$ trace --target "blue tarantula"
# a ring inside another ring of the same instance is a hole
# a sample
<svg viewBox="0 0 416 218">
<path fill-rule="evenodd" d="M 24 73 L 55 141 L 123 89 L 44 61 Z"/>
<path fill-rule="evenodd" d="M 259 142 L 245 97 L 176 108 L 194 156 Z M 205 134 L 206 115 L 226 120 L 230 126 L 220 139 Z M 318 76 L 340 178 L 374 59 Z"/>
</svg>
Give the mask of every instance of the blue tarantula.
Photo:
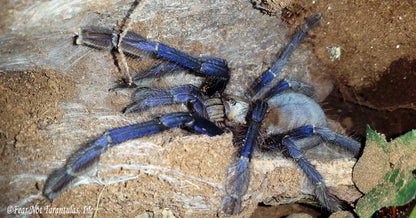
<svg viewBox="0 0 416 218">
<path fill-rule="evenodd" d="M 237 143 L 242 144 L 239 155 L 229 168 L 225 188 L 226 193 L 222 200 L 221 210 L 228 214 L 238 214 L 241 209 L 241 201 L 247 190 L 250 178 L 249 167 L 254 148 L 259 142 L 258 137 L 263 134 L 262 146 L 269 148 L 285 147 L 288 153 L 306 173 L 314 185 L 316 196 L 323 206 L 332 211 L 341 209 L 342 202 L 328 193 L 322 176 L 302 154 L 300 148 L 316 146 L 323 141 L 337 143 L 355 154 L 360 151 L 360 143 L 356 141 L 334 132 L 330 129 L 324 112 L 311 97 L 313 90 L 313 86 L 294 80 L 285 79 L 281 81 L 275 81 L 276 76 L 282 69 L 300 41 L 307 36 L 309 30 L 319 25 L 323 18 L 321 14 L 316 14 L 307 18 L 304 24 L 296 29 L 294 36 L 274 65 L 262 76 L 255 81 L 244 97 L 239 97 L 222 94 L 229 80 L 229 69 L 225 60 L 213 57 L 196 58 L 160 43 L 152 42 L 132 32 L 125 32 L 124 36 L 119 32 L 97 27 L 88 27 L 80 29 L 77 38 L 77 43 L 104 50 L 118 49 L 126 54 L 137 57 L 150 54 L 164 61 L 146 73 L 135 77 L 133 81 L 137 83 L 146 77 L 159 77 L 178 70 L 186 70 L 204 78 L 204 82 L 198 87 L 191 84 L 187 84 L 171 88 L 138 87 L 132 96 L 134 103 L 125 109 L 125 113 L 138 113 L 149 108 L 164 105 L 185 104 L 189 110 L 185 112 L 176 112 L 167 114 L 148 121 L 107 131 L 90 146 L 73 154 L 62 168 L 55 170 L 46 181 L 43 192 L 46 197 L 53 199 L 68 188 L 72 187 L 76 178 L 90 170 L 98 162 L 99 156 L 110 147 L 124 141 L 164 131 L 175 127 L 179 127 L 195 132 L 213 136 L 222 134 L 226 130 L 240 133 L 244 128 L 245 138 Z"/>
</svg>

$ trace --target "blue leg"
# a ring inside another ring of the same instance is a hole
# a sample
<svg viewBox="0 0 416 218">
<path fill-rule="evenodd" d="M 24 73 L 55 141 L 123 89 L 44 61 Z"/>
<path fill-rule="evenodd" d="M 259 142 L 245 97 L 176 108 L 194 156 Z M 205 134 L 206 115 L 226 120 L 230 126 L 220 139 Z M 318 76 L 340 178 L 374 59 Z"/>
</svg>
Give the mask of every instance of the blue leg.
<svg viewBox="0 0 416 218">
<path fill-rule="evenodd" d="M 287 80 L 283 80 L 274 87 L 268 91 L 264 97 L 265 99 L 269 99 L 280 94 L 281 93 L 285 92 L 286 90 L 290 89 L 290 85 Z"/>
<path fill-rule="evenodd" d="M 68 159 L 66 164 L 61 168 L 52 173 L 48 178 L 44 186 L 43 194 L 50 199 L 53 199 L 61 193 L 72 186 L 75 178 L 89 171 L 98 162 L 100 155 L 113 145 L 132 139 L 161 132 L 176 127 L 185 126 L 198 132 L 212 136 L 221 134 L 224 132 L 211 122 L 203 118 L 186 113 L 180 112 L 165 114 L 164 116 L 145 122 L 107 131 L 90 146 L 75 153 Z"/>
<path fill-rule="evenodd" d="M 241 200 L 243 196 L 246 192 L 249 184 L 250 176 L 249 165 L 256 142 L 261 124 L 265 114 L 268 106 L 265 101 L 257 101 L 254 106 L 249 126 L 239 158 L 234 161 L 229 168 L 225 188 L 226 194 L 222 200 L 221 210 L 228 214 L 239 214 L 241 205 Z"/>
<path fill-rule="evenodd" d="M 338 143 L 354 152 L 358 152 L 360 147 L 360 143 L 339 134 L 335 133 L 331 130 L 327 128 L 319 127 L 315 127 L 311 125 L 304 126 L 294 129 L 287 133 L 274 136 L 274 142 L 281 142 L 287 148 L 289 153 L 292 158 L 294 158 L 299 165 L 309 177 L 315 186 L 315 194 L 322 205 L 331 210 L 335 211 L 343 208 L 342 202 L 337 199 L 329 194 L 328 193 L 322 176 L 310 162 L 304 157 L 296 143 L 297 140 L 302 139 L 316 135 L 320 135 L 323 140 Z M 276 145 L 272 145 L 272 147 L 280 146 L 280 143 Z"/>
<path fill-rule="evenodd" d="M 333 132 L 331 129 L 323 127 L 319 127 L 311 125 L 307 125 L 292 130 L 287 133 L 272 136 L 274 142 L 278 142 L 282 141 L 285 136 L 289 135 L 294 140 L 302 139 L 313 136 L 313 135 L 317 135 L 321 136 L 322 140 L 325 141 L 337 144 L 345 148 L 355 155 L 358 155 L 360 150 L 361 146 L 360 142 L 354 140 L 337 133 Z M 268 147 L 273 148 L 280 147 L 280 143 L 275 145 L 271 145 Z"/>
<path fill-rule="evenodd" d="M 160 43 L 148 41 L 143 37 L 133 32 L 127 32 L 121 42 L 119 42 L 119 32 L 97 27 L 86 27 L 79 30 L 78 35 L 77 43 L 100 49 L 111 50 L 119 47 L 125 53 L 134 56 L 140 57 L 144 55 L 154 55 L 157 57 L 164 58 L 178 64 L 183 67 L 192 70 L 198 74 L 213 79 L 209 84 L 205 87 L 209 88 L 214 85 L 215 90 L 209 90 L 206 92 L 210 95 L 214 93 L 218 88 L 217 83 L 227 83 L 229 79 L 229 70 L 226 61 L 223 59 L 213 57 L 197 58 L 191 56 L 185 53 Z M 157 68 L 155 70 L 160 72 Z"/>
<path fill-rule="evenodd" d="M 295 160 L 308 176 L 312 182 L 315 186 L 315 194 L 320 203 L 325 207 L 332 211 L 337 211 L 343 208 L 342 202 L 335 197 L 329 194 L 326 187 L 323 177 L 321 175 L 316 169 L 303 155 L 296 144 L 294 139 L 292 139 L 290 135 L 283 138 L 282 142 L 287 148 L 291 157 L 293 157 Z"/>
<path fill-rule="evenodd" d="M 206 79 L 200 89 L 200 90 L 204 90 L 204 93 L 209 96 L 213 95 L 217 92 L 222 93 L 224 90 L 229 80 L 228 74 L 227 76 L 222 75 L 214 76 L 201 74 L 201 76 L 206 76 Z M 137 75 L 133 79 L 137 86 L 140 80 L 150 77 L 160 77 L 166 74 L 179 70 L 184 70 L 185 68 L 181 65 L 176 63 L 170 62 L 165 62 L 153 68 L 146 73 Z M 204 61 L 210 61 L 206 58 L 200 59 Z M 214 57 L 210 59 L 215 59 Z M 222 63 L 217 63 L 220 64 Z"/>
<path fill-rule="evenodd" d="M 323 183 L 324 181 L 323 177 L 320 174 L 310 162 L 303 156 L 295 142 L 295 139 L 288 135 L 282 139 L 282 143 L 285 145 L 288 150 L 291 157 L 295 159 L 295 160 L 301 167 L 309 177 L 315 185 Z M 294 137 L 298 137 L 295 134 Z"/>
<path fill-rule="evenodd" d="M 228 67 L 226 61 L 222 59 L 211 57 L 203 58 L 201 59 L 193 57 L 185 53 L 175 49 L 159 43 L 148 41 L 143 41 L 142 38 L 138 38 L 135 41 L 135 37 L 131 37 L 127 38 L 133 40 L 126 40 L 126 37 L 121 41 L 122 51 L 135 56 L 144 52 L 146 53 L 153 54 L 159 57 L 165 58 L 203 75 L 208 76 L 218 77 L 229 78 L 228 71 Z M 126 36 L 137 36 L 136 34 L 127 32 Z"/>
<path fill-rule="evenodd" d="M 138 75 L 133 78 L 133 81 L 139 81 L 145 78 L 152 77 L 160 77 L 165 74 L 171 72 L 184 69 L 181 65 L 171 62 L 165 62 L 161 64 L 160 64 L 152 69 L 146 73 L 142 75 Z"/>
<path fill-rule="evenodd" d="M 305 138 L 313 136 L 314 132 L 314 126 L 310 125 L 306 125 L 298 128 L 292 129 L 292 130 L 288 132 L 283 134 L 279 134 L 271 136 L 271 139 L 273 140 L 269 140 L 268 144 L 269 142 L 268 148 L 273 149 L 281 147 L 281 143 L 284 138 L 284 137 L 289 136 L 294 140 L 304 139 Z"/>
<path fill-rule="evenodd" d="M 183 85 L 169 89 L 143 87 L 136 89 L 136 90 L 132 97 L 134 103 L 130 106 L 126 108 L 125 113 L 139 113 L 149 108 L 164 105 L 169 105 L 188 102 L 192 103 L 195 110 L 199 115 L 204 117 L 204 110 L 202 100 L 202 95 L 200 89 L 192 85 Z"/>
<path fill-rule="evenodd" d="M 253 97 L 253 99 L 258 99 L 262 95 L 264 91 L 270 83 L 277 75 L 282 69 L 293 52 L 300 41 L 307 36 L 307 32 L 311 29 L 319 25 L 323 18 L 322 14 L 318 13 L 307 18 L 305 23 L 301 27 L 297 28 L 291 42 L 287 46 L 277 61 L 262 77 L 258 78 L 254 84 L 251 88 L 251 94 Z"/>
<path fill-rule="evenodd" d="M 354 140 L 337 133 L 334 132 L 330 129 L 322 127 L 315 127 L 314 132 L 322 137 L 324 140 L 338 144 L 347 149 L 351 152 L 356 156 L 360 153 L 361 146 L 360 142 Z"/>
<path fill-rule="evenodd" d="M 267 100 L 284 92 L 290 89 L 296 92 L 301 93 L 307 95 L 305 96 L 313 97 L 314 93 L 314 87 L 310 85 L 296 80 L 284 79 L 265 94 L 263 100 Z"/>
<path fill-rule="evenodd" d="M 162 44 L 148 41 L 143 41 L 139 38 L 137 40 L 126 40 L 126 38 L 121 42 L 122 50 L 129 54 L 137 56 L 141 52 L 151 53 L 155 55 L 169 60 L 185 68 L 193 70 L 198 74 L 207 78 L 201 89 L 209 96 L 213 95 L 214 93 L 218 91 L 222 93 L 230 78 L 228 66 L 225 60 L 223 59 L 212 57 L 196 58 L 180 51 Z M 136 34 L 127 32 L 126 36 L 130 38 L 135 38 Z M 180 69 L 176 66 L 170 66 L 170 68 Z"/>
</svg>

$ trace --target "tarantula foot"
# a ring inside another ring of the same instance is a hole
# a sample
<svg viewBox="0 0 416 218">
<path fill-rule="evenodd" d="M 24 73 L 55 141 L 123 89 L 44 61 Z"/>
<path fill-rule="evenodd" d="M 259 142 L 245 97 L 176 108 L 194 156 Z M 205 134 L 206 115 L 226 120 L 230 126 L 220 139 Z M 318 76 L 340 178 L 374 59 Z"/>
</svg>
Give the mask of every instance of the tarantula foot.
<svg viewBox="0 0 416 218">
<path fill-rule="evenodd" d="M 131 88 L 137 88 L 137 85 L 134 83 L 129 83 L 123 79 L 121 80 L 120 80 L 113 84 L 109 90 L 110 91 L 118 91 L 122 89 Z"/>
<path fill-rule="evenodd" d="M 334 212 L 342 210 L 348 210 L 350 206 L 345 202 L 339 199 L 333 195 L 329 194 L 327 189 L 325 186 L 319 185 L 318 185 L 315 190 L 315 193 L 316 197 L 322 205 L 323 206 L 329 210 L 329 211 Z"/>
<path fill-rule="evenodd" d="M 221 211 L 228 215 L 235 215 L 240 213 L 241 205 L 241 199 L 237 197 L 229 195 L 226 195 L 222 198 Z"/>
</svg>

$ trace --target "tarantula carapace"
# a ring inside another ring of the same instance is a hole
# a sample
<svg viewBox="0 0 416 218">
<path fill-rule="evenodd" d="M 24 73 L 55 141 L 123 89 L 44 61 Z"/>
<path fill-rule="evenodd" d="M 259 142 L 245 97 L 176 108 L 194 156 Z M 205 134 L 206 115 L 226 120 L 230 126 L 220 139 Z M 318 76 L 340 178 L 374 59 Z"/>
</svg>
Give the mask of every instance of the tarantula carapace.
<svg viewBox="0 0 416 218">
<path fill-rule="evenodd" d="M 118 49 L 124 53 L 135 57 L 149 54 L 164 61 L 146 73 L 135 77 L 133 81 L 137 83 L 147 77 L 160 77 L 178 70 L 185 70 L 204 78 L 202 85 L 186 84 L 171 88 L 138 87 L 133 95 L 133 103 L 125 109 L 125 113 L 138 113 L 149 108 L 163 105 L 184 104 L 189 108 L 188 112 L 172 112 L 149 121 L 107 131 L 90 146 L 72 155 L 64 166 L 51 174 L 47 180 L 42 193 L 52 200 L 61 193 L 72 186 L 74 179 L 90 170 L 92 165 L 97 163 L 99 156 L 111 146 L 127 140 L 158 133 L 174 127 L 179 127 L 195 132 L 213 136 L 222 134 L 226 130 L 244 130 L 244 137 L 239 155 L 229 168 L 225 188 L 225 195 L 222 200 L 221 210 L 228 214 L 239 214 L 242 198 L 246 193 L 250 178 L 249 164 L 259 135 L 265 137 L 264 141 L 267 148 L 283 147 L 305 172 L 315 186 L 315 193 L 322 205 L 333 211 L 341 209 L 339 200 L 328 194 L 323 177 L 301 153 L 299 148 L 315 146 L 324 141 L 336 143 L 356 154 L 360 151 L 360 143 L 356 141 L 332 131 L 329 127 L 325 114 L 318 104 L 310 97 L 313 93 L 313 87 L 297 80 L 285 79 L 281 81 L 275 81 L 276 75 L 280 72 L 300 41 L 307 36 L 307 32 L 312 28 L 318 26 L 323 19 L 321 14 L 316 14 L 307 18 L 304 24 L 297 29 L 292 39 L 273 66 L 262 76 L 256 80 L 244 96 L 225 95 L 223 92 L 229 80 L 229 69 L 225 60 L 212 57 L 196 58 L 160 43 L 152 42 L 132 32 L 123 33 L 98 27 L 88 27 L 78 30 L 77 43 L 104 50 Z"/>
</svg>

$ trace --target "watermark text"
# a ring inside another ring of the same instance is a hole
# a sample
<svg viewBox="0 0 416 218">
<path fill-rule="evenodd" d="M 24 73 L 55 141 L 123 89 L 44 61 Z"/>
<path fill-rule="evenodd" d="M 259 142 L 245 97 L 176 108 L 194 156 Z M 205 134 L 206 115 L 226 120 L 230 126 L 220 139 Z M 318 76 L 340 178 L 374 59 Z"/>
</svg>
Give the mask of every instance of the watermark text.
<svg viewBox="0 0 416 218">
<path fill-rule="evenodd" d="M 94 212 L 94 208 L 90 206 L 84 206 L 83 208 L 75 207 L 76 206 L 72 205 L 69 207 L 53 207 L 49 205 L 43 206 L 35 205 L 26 207 L 22 207 L 11 205 L 10 204 L 7 208 L 7 214 L 17 214 L 15 215 L 21 214 L 19 215 L 28 214 L 54 214 L 59 215 L 57 214 L 63 215 L 68 214 L 66 215 L 85 214 L 91 214 Z"/>
</svg>

